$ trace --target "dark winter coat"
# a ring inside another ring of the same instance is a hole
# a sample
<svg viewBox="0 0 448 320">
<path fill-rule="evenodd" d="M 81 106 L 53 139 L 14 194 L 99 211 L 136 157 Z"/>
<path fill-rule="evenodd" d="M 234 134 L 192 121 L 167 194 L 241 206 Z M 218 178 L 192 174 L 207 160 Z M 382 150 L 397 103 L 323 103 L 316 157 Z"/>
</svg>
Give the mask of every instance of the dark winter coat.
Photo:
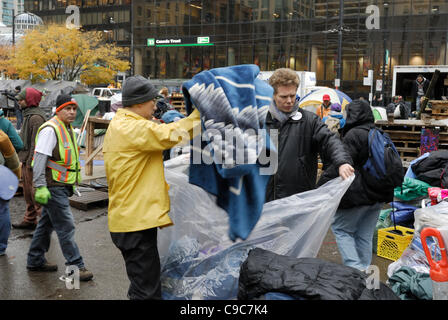
<svg viewBox="0 0 448 320">
<path fill-rule="evenodd" d="M 266 193 L 266 202 L 286 197 L 298 193 L 310 190 L 316 187 L 318 156 L 319 153 L 325 167 L 334 164 L 338 169 L 340 165 L 347 163 L 352 165 L 352 160 L 344 149 L 340 140 L 337 136 L 332 133 L 316 114 L 299 108 L 298 113 L 302 114 L 299 120 L 290 117 L 286 122 L 282 124 L 277 120 L 273 118 L 269 112 L 266 118 L 266 127 L 269 133 L 272 137 L 276 128 L 278 131 L 278 169 L 276 173 L 272 175 L 268 183 Z"/>
<path fill-rule="evenodd" d="M 280 255 L 258 248 L 249 251 L 248 258 L 241 264 L 238 291 L 238 300 L 251 300 L 257 298 L 262 298 L 264 294 L 271 292 L 282 293 L 296 299 L 317 300 L 400 300 L 389 287 L 382 283 L 378 283 L 379 287 L 375 290 L 367 288 L 366 284 L 370 283 L 367 274 L 354 268 L 314 258 L 298 258 Z"/>
<path fill-rule="evenodd" d="M 23 111 L 24 120 L 21 131 L 20 136 L 23 142 L 24 147 L 18 154 L 20 161 L 28 167 L 31 167 L 31 163 L 34 155 L 35 143 L 35 139 L 37 132 L 39 128 L 46 120 L 44 111 L 38 107 L 42 97 L 42 93 L 36 89 L 32 88 L 27 88 L 24 90 L 25 94 L 26 107 Z"/>
<path fill-rule="evenodd" d="M 438 150 L 430 153 L 431 154 L 427 157 L 418 161 L 411 166 L 413 172 L 418 180 L 423 181 L 435 187 L 448 188 L 448 150 Z"/>
<path fill-rule="evenodd" d="M 375 127 L 373 114 L 368 103 L 360 100 L 355 100 L 346 106 L 347 117 L 346 124 L 343 129 L 341 138 L 345 149 L 353 159 L 355 172 L 355 179 L 341 200 L 339 208 L 351 208 L 364 205 L 371 205 L 378 202 L 389 202 L 393 200 L 393 189 L 373 187 L 376 183 L 363 176 L 363 166 L 369 158 L 369 147 L 368 138 L 369 130 Z M 331 165 L 322 175 L 318 183 L 319 186 L 338 176 L 338 171 Z"/>
<path fill-rule="evenodd" d="M 417 98 L 418 94 L 418 84 L 417 80 L 414 80 L 412 86 L 412 98 L 415 100 Z M 425 95 L 426 93 L 430 83 L 428 79 L 424 78 L 423 79 L 423 90 Z"/>
<path fill-rule="evenodd" d="M 0 130 L 4 131 L 8 136 L 15 149 L 16 153 L 23 149 L 23 142 L 19 135 L 15 129 L 10 121 L 4 117 L 4 112 L 0 108 Z"/>
</svg>

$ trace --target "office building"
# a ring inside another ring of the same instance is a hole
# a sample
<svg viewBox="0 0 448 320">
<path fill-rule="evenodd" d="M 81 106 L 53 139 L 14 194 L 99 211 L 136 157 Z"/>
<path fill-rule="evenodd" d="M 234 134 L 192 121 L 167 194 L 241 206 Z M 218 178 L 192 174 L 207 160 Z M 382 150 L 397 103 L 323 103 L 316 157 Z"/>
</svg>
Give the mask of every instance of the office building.
<svg viewBox="0 0 448 320">
<path fill-rule="evenodd" d="M 448 20 L 448 2 L 444 0 L 397 0 L 393 1 L 377 0 L 326 0 L 143 0 L 25 0 L 25 9 L 39 15 L 46 22 L 65 22 L 66 17 L 65 8 L 72 4 L 79 6 L 83 28 L 87 30 L 97 29 L 110 34 L 110 40 L 130 48 L 130 59 L 133 63 L 135 73 L 154 78 L 191 78 L 194 74 L 207 69 L 245 63 L 255 63 L 263 70 L 267 71 L 282 67 L 316 72 L 318 85 L 333 86 L 335 79 L 341 78 L 341 89 L 350 93 L 370 90 L 362 84 L 370 69 L 374 70 L 374 79 L 384 79 L 385 91 L 390 90 L 392 69 L 394 65 L 448 64 L 447 40 Z M 367 10 L 370 5 L 376 6 L 371 11 Z"/>
</svg>

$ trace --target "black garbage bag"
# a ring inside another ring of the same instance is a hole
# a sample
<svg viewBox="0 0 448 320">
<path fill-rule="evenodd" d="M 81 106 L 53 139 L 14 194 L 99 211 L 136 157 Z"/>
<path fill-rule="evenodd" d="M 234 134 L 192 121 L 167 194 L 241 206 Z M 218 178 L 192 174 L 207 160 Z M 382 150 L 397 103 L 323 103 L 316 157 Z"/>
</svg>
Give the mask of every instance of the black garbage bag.
<svg viewBox="0 0 448 320">
<path fill-rule="evenodd" d="M 432 151 L 428 157 L 422 159 L 411 166 L 413 172 L 418 180 L 423 181 L 429 184 L 434 187 L 448 188 L 448 150 L 439 150 L 435 151 Z"/>
<path fill-rule="evenodd" d="M 286 294 L 296 299 L 317 300 L 400 300 L 387 285 L 379 282 L 379 289 L 367 289 L 368 275 L 354 268 L 326 261 L 316 258 L 297 258 L 279 255 L 263 249 L 255 248 L 249 252 L 248 256 L 241 266 L 240 271 L 238 295 L 238 299 L 244 300 L 259 299 L 266 293 L 274 292 Z"/>
</svg>

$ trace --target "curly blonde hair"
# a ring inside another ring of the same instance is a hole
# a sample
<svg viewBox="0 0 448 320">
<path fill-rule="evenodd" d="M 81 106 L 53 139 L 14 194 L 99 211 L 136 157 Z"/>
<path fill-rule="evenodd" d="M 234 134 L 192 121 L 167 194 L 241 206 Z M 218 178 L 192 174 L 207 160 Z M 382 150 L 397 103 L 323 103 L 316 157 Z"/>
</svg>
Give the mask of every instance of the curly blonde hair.
<svg viewBox="0 0 448 320">
<path fill-rule="evenodd" d="M 169 96 L 169 92 L 168 88 L 164 87 L 159 91 L 159 94 L 163 95 L 165 98 Z"/>
<path fill-rule="evenodd" d="M 299 87 L 300 81 L 296 72 L 291 69 L 287 68 L 279 68 L 278 70 L 277 68 L 269 79 L 269 83 L 274 89 L 274 93 L 278 92 L 277 91 L 277 88 L 281 86 L 288 86 L 293 85 L 297 88 Z"/>
</svg>

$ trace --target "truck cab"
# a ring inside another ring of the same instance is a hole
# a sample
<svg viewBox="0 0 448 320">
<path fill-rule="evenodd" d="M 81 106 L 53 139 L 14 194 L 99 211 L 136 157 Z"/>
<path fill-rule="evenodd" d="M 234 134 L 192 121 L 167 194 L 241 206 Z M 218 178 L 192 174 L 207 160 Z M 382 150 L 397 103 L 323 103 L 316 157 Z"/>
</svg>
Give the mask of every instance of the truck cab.
<svg viewBox="0 0 448 320">
<path fill-rule="evenodd" d="M 417 66 L 404 65 L 394 66 L 393 75 L 392 96 L 401 95 L 406 101 L 412 101 L 412 84 L 420 73 L 431 82 L 432 77 L 434 74 L 435 70 L 439 70 L 440 74 L 432 93 L 432 99 L 437 100 L 443 100 L 448 99 L 448 65 L 421 65 Z"/>
<path fill-rule="evenodd" d="M 97 87 L 99 88 L 95 88 L 91 91 L 91 95 L 97 98 L 99 102 L 98 106 L 99 112 L 99 113 L 103 115 L 107 112 L 110 112 L 111 100 L 111 99 L 113 95 L 121 93 L 120 89 L 113 88 Z"/>
<path fill-rule="evenodd" d="M 92 91 L 92 96 L 94 96 L 100 100 L 106 100 L 110 101 L 111 97 L 116 94 L 121 93 L 121 91 L 120 89 L 110 88 L 94 88 Z"/>
</svg>

